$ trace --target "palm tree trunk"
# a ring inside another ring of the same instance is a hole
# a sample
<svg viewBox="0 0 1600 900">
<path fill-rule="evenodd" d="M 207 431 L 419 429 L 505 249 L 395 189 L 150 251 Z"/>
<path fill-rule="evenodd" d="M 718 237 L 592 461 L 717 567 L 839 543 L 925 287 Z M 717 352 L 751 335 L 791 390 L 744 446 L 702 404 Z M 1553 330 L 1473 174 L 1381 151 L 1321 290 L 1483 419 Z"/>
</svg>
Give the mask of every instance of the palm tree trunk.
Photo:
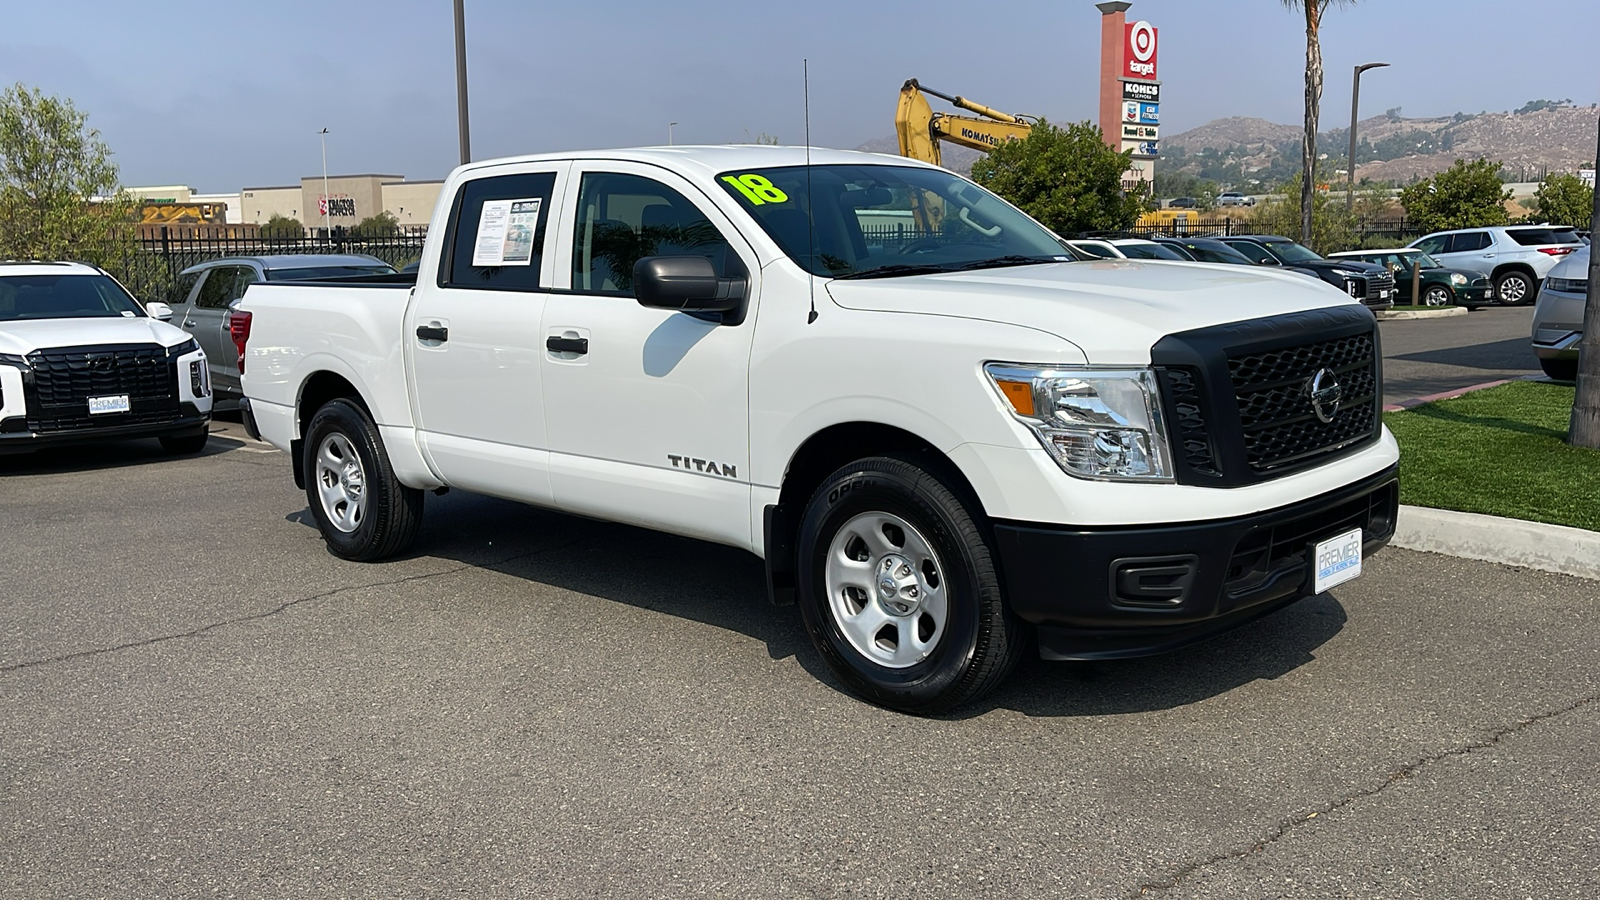
<svg viewBox="0 0 1600 900">
<path fill-rule="evenodd" d="M 1596 276 L 1600 276 L 1600 258 L 1592 254 L 1588 274 L 1588 292 L 1583 321 L 1584 333 L 1581 341 L 1575 400 L 1570 419 L 1568 443 L 1574 446 L 1600 449 L 1600 302 L 1595 285 Z M 1595 204 L 1592 212 L 1595 223 L 1600 223 L 1600 192 L 1596 192 Z"/>
<path fill-rule="evenodd" d="M 1316 187 L 1316 142 L 1318 127 L 1320 97 L 1323 86 L 1323 70 L 1319 38 L 1320 19 L 1326 0 L 1304 0 L 1307 39 L 1305 85 L 1305 132 L 1303 138 L 1303 156 L 1301 198 L 1301 243 L 1310 245 L 1312 237 L 1314 194 Z"/>
</svg>

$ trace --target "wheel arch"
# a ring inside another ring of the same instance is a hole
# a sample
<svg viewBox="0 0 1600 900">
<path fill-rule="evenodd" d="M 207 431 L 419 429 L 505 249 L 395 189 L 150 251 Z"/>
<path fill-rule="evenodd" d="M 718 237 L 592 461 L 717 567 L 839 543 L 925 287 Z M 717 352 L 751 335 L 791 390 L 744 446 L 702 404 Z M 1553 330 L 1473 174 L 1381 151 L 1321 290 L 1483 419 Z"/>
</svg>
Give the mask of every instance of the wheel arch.
<svg viewBox="0 0 1600 900">
<path fill-rule="evenodd" d="M 871 421 L 854 421 L 832 424 L 812 434 L 791 454 L 781 482 L 778 503 L 766 506 L 763 519 L 763 554 L 766 564 L 770 600 L 779 605 L 793 604 L 795 593 L 795 543 L 799 522 L 814 491 L 829 475 L 855 460 L 888 454 L 914 454 L 929 460 L 950 482 L 949 486 L 981 512 L 984 508 L 970 480 L 955 462 L 930 441 L 904 428 Z"/>
<path fill-rule="evenodd" d="M 297 394 L 295 409 L 295 437 L 291 442 L 290 453 L 295 484 L 303 490 L 305 486 L 304 457 L 303 449 L 306 427 L 314 413 L 328 402 L 337 399 L 350 399 L 370 416 L 372 411 L 358 388 L 346 377 L 330 370 L 317 370 L 303 380 Z"/>
</svg>

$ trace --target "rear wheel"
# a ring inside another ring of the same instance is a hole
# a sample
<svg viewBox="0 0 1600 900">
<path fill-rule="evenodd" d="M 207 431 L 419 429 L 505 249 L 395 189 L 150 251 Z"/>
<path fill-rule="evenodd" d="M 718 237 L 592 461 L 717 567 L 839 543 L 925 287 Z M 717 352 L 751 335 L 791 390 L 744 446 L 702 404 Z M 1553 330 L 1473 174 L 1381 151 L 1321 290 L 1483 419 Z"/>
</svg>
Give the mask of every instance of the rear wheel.
<svg viewBox="0 0 1600 900">
<path fill-rule="evenodd" d="M 808 631 L 828 667 L 857 694 L 874 703 L 915 714 L 939 714 L 983 695 L 999 684 L 1019 660 L 1024 644 L 1024 627 L 1005 604 L 983 517 L 931 460 L 899 456 L 865 458 L 836 471 L 814 494 L 802 519 L 798 544 L 798 598 Z"/>
<path fill-rule="evenodd" d="M 419 528 L 423 504 L 423 492 L 403 485 L 396 478 L 375 425 L 365 411 L 348 399 L 335 399 L 317 410 L 306 432 L 304 466 L 308 504 L 330 551 L 341 558 L 363 561 L 377 560 L 401 552 L 412 542 Z"/>
<path fill-rule="evenodd" d="M 1429 307 L 1443 307 L 1451 304 L 1453 296 L 1450 290 L 1441 285 L 1433 285 L 1424 290 L 1422 305 Z"/>
<path fill-rule="evenodd" d="M 1510 271 L 1499 276 L 1495 284 L 1497 300 L 1504 305 L 1520 305 L 1533 301 L 1535 293 L 1532 278 L 1526 273 L 1519 271 Z"/>
<path fill-rule="evenodd" d="M 1547 376 L 1555 380 L 1568 381 L 1574 381 L 1577 375 L 1578 359 L 1540 359 L 1540 365 Z"/>
</svg>

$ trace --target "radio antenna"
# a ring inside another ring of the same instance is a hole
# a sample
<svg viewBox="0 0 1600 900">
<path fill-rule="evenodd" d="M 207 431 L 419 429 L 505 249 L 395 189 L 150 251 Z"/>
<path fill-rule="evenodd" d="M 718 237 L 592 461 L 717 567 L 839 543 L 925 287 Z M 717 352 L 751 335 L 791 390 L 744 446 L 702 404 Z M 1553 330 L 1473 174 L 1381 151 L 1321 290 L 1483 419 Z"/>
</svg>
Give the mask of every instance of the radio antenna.
<svg viewBox="0 0 1600 900">
<path fill-rule="evenodd" d="M 816 250 L 814 230 L 814 201 L 812 192 L 811 163 L 809 127 L 809 92 L 808 59 L 803 59 L 804 128 L 807 206 L 808 246 L 807 270 L 808 274 L 808 292 L 810 303 L 810 308 L 807 320 L 808 325 L 814 323 L 817 318 L 815 299 L 815 276 Z"/>
</svg>

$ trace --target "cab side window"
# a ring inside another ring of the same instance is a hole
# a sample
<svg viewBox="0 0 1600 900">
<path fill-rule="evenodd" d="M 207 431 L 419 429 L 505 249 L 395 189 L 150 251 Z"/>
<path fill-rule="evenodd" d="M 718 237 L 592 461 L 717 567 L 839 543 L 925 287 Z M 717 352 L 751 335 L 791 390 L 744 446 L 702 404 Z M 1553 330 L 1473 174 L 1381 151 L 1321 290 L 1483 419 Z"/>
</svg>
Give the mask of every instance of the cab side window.
<svg viewBox="0 0 1600 900">
<path fill-rule="evenodd" d="M 710 260 L 719 278 L 745 274 L 744 267 L 721 232 L 697 207 L 672 188 L 642 176 L 608 173 L 585 173 L 579 192 L 573 263 L 573 291 L 631 296 L 634 264 L 641 258 L 656 256 L 701 256 Z"/>
<path fill-rule="evenodd" d="M 1265 263 L 1270 264 L 1276 263 L 1276 259 L 1266 250 L 1253 242 L 1242 241 L 1231 245 L 1253 262 L 1259 264 Z"/>
<path fill-rule="evenodd" d="M 193 272 L 180 275 L 170 297 L 169 304 L 174 306 L 188 303 L 190 296 L 202 273 L 198 272 Z"/>
<path fill-rule="evenodd" d="M 260 280 L 259 276 L 253 267 L 247 266 L 242 266 L 237 269 L 237 273 L 228 296 L 229 304 L 243 296 L 248 286 Z"/>
<path fill-rule="evenodd" d="M 439 269 L 441 287 L 522 291 L 539 291 L 541 262 L 555 176 L 553 172 L 512 174 L 473 180 L 463 185 L 456 198 L 452 217 L 451 234 L 447 241 L 447 258 Z"/>
<path fill-rule="evenodd" d="M 1473 251 L 1487 248 L 1490 244 L 1488 232 L 1463 232 L 1451 236 L 1448 252 L 1462 252 Z"/>
<path fill-rule="evenodd" d="M 194 304 L 196 308 L 211 309 L 225 309 L 232 296 L 232 290 L 237 275 L 235 266 L 218 266 L 206 271 L 204 280 Z"/>
</svg>

